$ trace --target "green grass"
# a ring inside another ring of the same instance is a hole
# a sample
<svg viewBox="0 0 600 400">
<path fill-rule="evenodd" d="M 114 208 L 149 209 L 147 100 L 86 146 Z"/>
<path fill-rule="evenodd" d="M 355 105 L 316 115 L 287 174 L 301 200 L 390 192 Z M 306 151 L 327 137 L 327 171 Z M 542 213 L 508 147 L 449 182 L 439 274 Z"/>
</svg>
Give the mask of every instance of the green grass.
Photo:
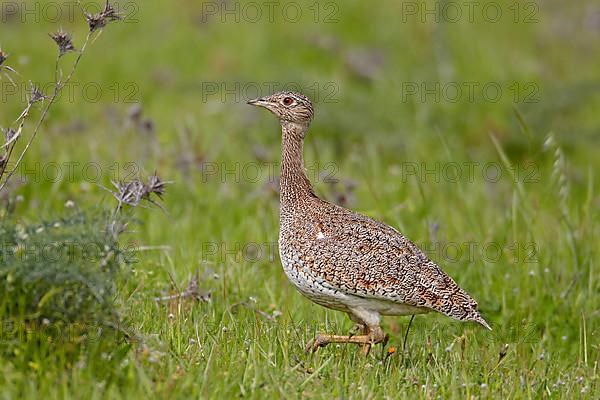
<svg viewBox="0 0 600 400">
<path fill-rule="evenodd" d="M 335 23 L 313 23 L 309 2 L 300 2 L 305 16 L 299 21 L 221 22 L 219 15 L 202 24 L 202 6 L 190 0 L 171 6 L 139 2 L 138 23 L 111 24 L 90 47 L 73 79 L 81 84 L 97 83 L 104 93 L 97 102 L 86 101 L 80 91 L 56 104 L 16 178 L 27 177 L 29 182 L 12 189 L 11 197 L 22 196 L 13 213 L 21 220 L 34 221 L 62 213 L 67 199 L 83 209 L 116 204 L 83 167 L 92 161 L 101 167 L 104 186 L 117 173 L 122 178 L 138 171 L 172 181 L 164 200 L 168 215 L 156 210 L 137 209 L 138 224 L 122 243 L 153 247 L 139 252 L 115 299 L 135 335 L 108 350 L 93 341 L 78 359 L 68 358 L 68 349 L 43 357 L 45 344 L 29 345 L 31 362 L 21 363 L 6 355 L 0 361 L 0 396 L 7 398 L 445 398 L 595 398 L 599 396 L 600 313 L 598 156 L 598 35 L 584 14 L 591 4 L 539 3 L 538 23 L 514 23 L 509 1 L 499 2 L 508 17 L 498 23 L 474 22 L 442 23 L 410 17 L 403 24 L 401 3 L 389 0 L 377 3 L 340 2 Z M 327 173 L 356 186 L 347 196 L 350 207 L 395 226 L 428 251 L 457 282 L 476 298 L 493 332 L 435 314 L 415 317 L 404 353 L 401 349 L 408 318 L 385 318 L 384 328 L 391 338 L 385 351 L 378 345 L 366 359 L 351 346 L 329 346 L 311 355 L 303 352 L 304 344 L 317 332 L 347 333 L 353 326 L 345 315 L 309 303 L 288 283 L 274 249 L 278 233 L 278 199 L 268 183 L 272 163 L 279 160 L 279 128 L 273 117 L 245 105 L 245 95 L 203 94 L 206 84 L 245 85 L 257 82 L 267 95 L 267 82 L 297 82 L 309 95 L 317 87 L 316 118 L 307 138 L 305 153 L 319 194 L 333 201 L 343 186 L 333 187 L 322 179 Z M 22 23 L 0 24 L 1 46 L 11 57 L 6 61 L 26 78 L 44 83 L 53 79 L 54 46 L 46 34 L 60 25 L 74 33 L 77 46 L 85 36 L 85 22 L 39 23 L 29 18 Z M 406 84 L 446 84 L 457 82 L 499 83 L 504 93 L 497 102 L 486 101 L 479 92 L 474 101 L 404 95 Z M 212 291 L 212 302 L 157 302 L 153 299 L 183 288 L 198 269 L 202 291 Z M 361 78 L 345 61 L 350 53 L 367 50 L 380 51 L 384 60 L 373 79 Z M 135 83 L 135 97 L 143 106 L 143 116 L 155 122 L 156 136 L 138 131 L 127 118 L 126 84 Z M 18 116 L 24 104 L 12 96 L 0 107 L 0 125 L 6 126 Z M 524 91 L 526 83 L 538 87 L 534 103 L 515 102 L 511 84 Z M 336 51 L 314 45 L 316 36 L 337 38 Z M 49 163 L 58 163 L 63 173 L 62 179 L 50 179 Z M 451 162 L 461 165 L 462 179 L 453 179 Z M 73 177 L 66 176 L 68 162 L 76 162 Z M 323 101 L 330 89 L 334 82 L 334 102 Z M 439 172 L 419 178 L 419 173 L 439 167 Z M 193 160 L 187 173 L 181 166 L 184 159 Z M 261 173 L 257 180 L 251 169 L 258 165 Z M 390 345 L 397 351 L 387 357 Z"/>
</svg>

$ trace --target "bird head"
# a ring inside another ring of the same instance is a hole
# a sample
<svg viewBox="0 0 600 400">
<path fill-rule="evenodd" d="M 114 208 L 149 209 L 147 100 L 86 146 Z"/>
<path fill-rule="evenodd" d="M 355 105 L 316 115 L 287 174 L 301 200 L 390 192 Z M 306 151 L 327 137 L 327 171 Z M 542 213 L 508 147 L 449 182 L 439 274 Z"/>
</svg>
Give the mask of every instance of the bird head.
<svg viewBox="0 0 600 400">
<path fill-rule="evenodd" d="M 309 125 L 313 118 L 314 112 L 311 101 L 305 96 L 299 93 L 290 91 L 281 91 L 268 96 L 258 98 L 248 101 L 248 104 L 263 107 L 269 110 L 279 119 L 281 123 L 291 123 L 305 126 Z"/>
</svg>

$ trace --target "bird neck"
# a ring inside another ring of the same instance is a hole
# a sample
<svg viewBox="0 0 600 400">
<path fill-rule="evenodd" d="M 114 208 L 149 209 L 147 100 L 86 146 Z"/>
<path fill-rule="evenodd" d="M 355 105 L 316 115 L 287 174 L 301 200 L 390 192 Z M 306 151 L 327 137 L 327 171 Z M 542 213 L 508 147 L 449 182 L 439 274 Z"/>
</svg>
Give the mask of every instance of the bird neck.
<svg viewBox="0 0 600 400">
<path fill-rule="evenodd" d="M 303 141 L 305 133 L 308 129 L 308 125 L 303 125 L 282 121 L 282 155 L 280 185 L 280 198 L 282 208 L 295 205 L 301 202 L 308 197 L 315 197 L 310 181 L 306 175 L 304 166 L 303 155 Z"/>
</svg>

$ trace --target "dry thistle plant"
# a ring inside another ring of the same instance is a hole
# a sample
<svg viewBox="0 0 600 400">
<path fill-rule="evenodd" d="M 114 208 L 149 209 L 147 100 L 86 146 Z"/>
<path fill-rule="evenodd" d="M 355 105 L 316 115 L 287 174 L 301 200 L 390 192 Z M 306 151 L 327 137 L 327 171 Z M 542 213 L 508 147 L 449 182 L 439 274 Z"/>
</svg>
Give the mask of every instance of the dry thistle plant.
<svg viewBox="0 0 600 400">
<path fill-rule="evenodd" d="M 165 208 L 156 200 L 152 197 L 158 197 L 160 200 L 165 191 L 165 186 L 173 182 L 162 181 L 155 173 L 144 182 L 142 178 L 137 178 L 127 181 L 111 181 L 115 191 L 101 185 L 97 185 L 108 192 L 116 199 L 118 203 L 113 213 L 112 218 L 106 229 L 117 239 L 128 227 L 126 223 L 124 224 L 117 218 L 124 205 L 134 208 L 138 207 L 147 208 L 141 204 L 145 202 L 158 207 L 163 213 L 167 214 Z"/>
<path fill-rule="evenodd" d="M 111 4 L 107 0 L 104 9 L 100 13 L 94 14 L 84 13 L 91 33 L 97 30 L 101 29 L 106 26 L 110 22 L 116 21 L 122 19 L 122 17 Z"/>
<path fill-rule="evenodd" d="M 116 190 L 111 190 L 101 185 L 98 185 L 110 193 L 118 202 L 115 212 L 119 211 L 126 205 L 133 207 L 143 207 L 141 203 L 146 202 L 158 207 L 164 212 L 166 212 L 163 206 L 152 197 L 157 196 L 160 200 L 165 191 L 166 184 L 173 183 L 169 181 L 162 181 L 155 172 L 145 181 L 141 178 L 137 178 L 127 181 L 110 181 Z"/>
<path fill-rule="evenodd" d="M 76 51 L 76 50 L 72 42 L 72 39 L 70 35 L 61 29 L 55 33 L 48 34 L 54 40 L 58 47 L 59 51 L 59 57 L 71 51 Z"/>
<path fill-rule="evenodd" d="M 56 32 L 48 35 L 56 43 L 58 50 L 55 62 L 55 77 L 52 93 L 46 96 L 37 86 L 30 82 L 30 89 L 27 104 L 17 119 L 7 128 L 2 128 L 5 138 L 5 143 L 1 146 L 3 153 L 0 157 L 0 192 L 6 187 L 7 183 L 16 171 L 30 147 L 47 115 L 63 88 L 70 82 L 89 43 L 97 37 L 108 23 L 122 19 L 121 16 L 107 0 L 103 10 L 99 13 L 92 15 L 87 13 L 82 9 L 89 28 L 86 38 L 80 50 L 75 49 L 71 35 L 60 29 Z M 32 107 L 40 102 L 41 112 L 39 118 L 34 123 L 33 130 L 15 162 L 10 169 L 8 167 L 16 145 L 25 134 L 24 127 L 29 118 Z M 0 49 L 0 78 L 5 77 L 14 85 L 15 84 L 10 75 L 19 75 L 14 68 L 3 64 L 9 56 Z M 62 57 L 69 52 L 77 52 L 77 56 L 70 67 L 69 72 L 64 76 L 60 63 Z"/>
</svg>

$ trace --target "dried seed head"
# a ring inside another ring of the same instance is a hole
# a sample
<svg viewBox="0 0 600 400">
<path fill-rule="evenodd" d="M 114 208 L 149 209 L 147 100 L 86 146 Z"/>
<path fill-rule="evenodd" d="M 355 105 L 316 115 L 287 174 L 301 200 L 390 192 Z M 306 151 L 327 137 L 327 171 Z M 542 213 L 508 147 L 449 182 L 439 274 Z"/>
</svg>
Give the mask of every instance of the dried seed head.
<svg viewBox="0 0 600 400">
<path fill-rule="evenodd" d="M 164 194 L 166 184 L 171 183 L 163 181 L 155 174 L 149 177 L 147 182 L 145 183 L 140 179 L 136 178 L 125 182 L 121 181 L 119 182 L 111 181 L 116 190 L 112 191 L 105 188 L 108 191 L 118 200 L 117 210 L 121 210 L 123 203 L 136 208 L 143 200 L 162 209 L 161 205 L 152 198 L 152 194 L 160 198 Z"/>
<path fill-rule="evenodd" d="M 39 88 L 39 87 L 35 85 L 30 80 L 30 89 L 29 100 L 29 104 L 33 104 L 37 102 L 44 101 L 47 97 Z"/>
<path fill-rule="evenodd" d="M 13 87 L 17 87 L 13 80 L 8 73 L 10 72 L 11 73 L 18 74 L 13 68 L 8 65 L 3 65 L 6 60 L 8 57 L 8 55 L 0 49 L 0 80 L 2 77 L 6 77 L 12 85 Z"/>
<path fill-rule="evenodd" d="M 101 13 L 92 15 L 93 14 L 87 14 L 86 12 L 85 16 L 91 33 L 106 26 L 107 22 L 102 16 Z"/>
<path fill-rule="evenodd" d="M 122 17 L 108 1 L 105 4 L 104 10 L 97 14 L 84 13 L 91 33 L 106 26 L 110 22 L 122 19 Z"/>
<path fill-rule="evenodd" d="M 159 198 L 163 195 L 165 191 L 165 187 L 168 182 L 163 181 L 159 178 L 156 173 L 148 178 L 148 182 L 146 186 L 146 192 L 148 196 L 151 194 L 156 194 Z"/>
<path fill-rule="evenodd" d="M 134 179 L 127 182 L 119 182 L 113 183 L 117 190 L 118 194 L 117 199 L 121 202 L 133 206 L 137 206 L 140 202 L 144 196 L 144 186 L 142 182 L 138 179 Z"/>
<path fill-rule="evenodd" d="M 110 22 L 123 19 L 122 18 L 122 17 L 115 9 L 107 0 L 105 7 L 101 14 L 102 14 L 105 19 Z"/>
<path fill-rule="evenodd" d="M 72 41 L 71 35 L 67 33 L 61 29 L 56 32 L 48 35 L 56 42 L 57 46 L 58 44 L 59 52 L 60 56 L 61 56 L 71 51 L 76 51 Z"/>
</svg>

